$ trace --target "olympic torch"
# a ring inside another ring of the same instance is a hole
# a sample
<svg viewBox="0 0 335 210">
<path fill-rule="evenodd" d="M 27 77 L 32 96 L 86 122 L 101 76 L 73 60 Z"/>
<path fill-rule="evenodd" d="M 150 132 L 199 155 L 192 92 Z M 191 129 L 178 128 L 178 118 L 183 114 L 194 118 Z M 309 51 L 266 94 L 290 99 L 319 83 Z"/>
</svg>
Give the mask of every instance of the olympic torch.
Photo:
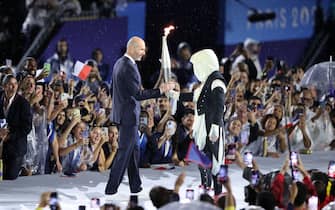
<svg viewBox="0 0 335 210">
<path fill-rule="evenodd" d="M 171 81 L 171 63 L 170 56 L 167 43 L 167 38 L 171 30 L 175 29 L 175 27 L 171 25 L 165 28 L 164 29 L 164 34 L 162 38 L 162 47 L 161 62 L 161 66 L 163 71 L 164 77 L 164 82 L 168 82 Z M 171 113 L 173 115 L 175 114 L 177 107 L 177 101 L 173 99 L 170 99 L 171 107 L 172 108 Z"/>
</svg>

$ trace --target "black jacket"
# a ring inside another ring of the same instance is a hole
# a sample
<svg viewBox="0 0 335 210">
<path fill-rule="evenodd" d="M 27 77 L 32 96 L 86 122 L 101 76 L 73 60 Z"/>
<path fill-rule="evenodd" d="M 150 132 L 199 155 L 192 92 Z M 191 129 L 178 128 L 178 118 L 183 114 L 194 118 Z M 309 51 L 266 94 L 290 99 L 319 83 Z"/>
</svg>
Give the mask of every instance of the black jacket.
<svg viewBox="0 0 335 210">
<path fill-rule="evenodd" d="M 216 124 L 223 128 L 224 103 L 225 101 L 225 94 L 223 88 L 215 88 L 211 91 L 211 86 L 214 80 L 218 79 L 226 83 L 223 77 L 219 71 L 215 71 L 208 77 L 203 87 L 197 102 L 197 109 L 198 115 L 205 114 L 206 128 L 207 133 L 209 133 L 212 124 Z M 193 101 L 193 93 L 182 93 L 180 96 L 180 101 Z"/>
<path fill-rule="evenodd" d="M 3 156 L 9 157 L 13 157 L 24 156 L 27 151 L 27 136 L 32 128 L 32 113 L 31 108 L 29 102 L 25 98 L 20 95 L 16 94 L 7 114 L 6 120 L 8 124 L 9 132 L 9 139 L 4 143 L 3 148 Z M 4 92 L 0 92 L 0 118 L 5 118 L 3 106 L 4 100 Z"/>
</svg>

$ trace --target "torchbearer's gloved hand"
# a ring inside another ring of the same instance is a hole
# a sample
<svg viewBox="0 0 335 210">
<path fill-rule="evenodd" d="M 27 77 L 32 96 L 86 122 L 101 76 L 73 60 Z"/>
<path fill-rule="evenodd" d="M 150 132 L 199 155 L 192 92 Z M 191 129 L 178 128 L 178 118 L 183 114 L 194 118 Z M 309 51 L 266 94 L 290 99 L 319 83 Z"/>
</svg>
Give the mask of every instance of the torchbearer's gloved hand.
<svg viewBox="0 0 335 210">
<path fill-rule="evenodd" d="M 208 136 L 210 141 L 214 142 L 212 143 L 216 142 L 219 138 L 219 125 L 213 124 L 212 123 L 210 131 Z"/>
</svg>

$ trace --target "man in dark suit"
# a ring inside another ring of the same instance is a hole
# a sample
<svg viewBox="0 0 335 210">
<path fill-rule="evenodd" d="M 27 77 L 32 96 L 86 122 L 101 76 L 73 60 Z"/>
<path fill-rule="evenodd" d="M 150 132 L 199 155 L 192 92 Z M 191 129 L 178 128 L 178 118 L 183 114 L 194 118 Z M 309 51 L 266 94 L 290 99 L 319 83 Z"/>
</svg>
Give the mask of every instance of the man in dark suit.
<svg viewBox="0 0 335 210">
<path fill-rule="evenodd" d="M 137 144 L 138 136 L 139 115 L 141 110 L 139 101 L 151 98 L 157 98 L 175 87 L 175 83 L 164 83 L 160 85 L 159 89 L 142 90 L 141 78 L 135 61 L 139 61 L 145 54 L 145 43 L 140 37 L 132 37 L 127 44 L 127 50 L 124 56 L 117 60 L 114 66 L 112 77 L 113 100 L 112 101 L 112 121 L 119 125 L 119 146 L 118 151 L 112 165 L 108 182 L 106 186 L 105 192 L 108 196 L 116 193 L 121 182 L 126 169 L 128 170 L 129 183 L 131 192 L 136 193 L 142 191 L 141 180 L 139 174 L 138 164 L 139 148 Z"/>
<path fill-rule="evenodd" d="M 3 85 L 4 91 L 0 93 L 0 119 L 6 119 L 7 124 L 7 128 L 0 128 L 0 138 L 3 142 L 3 162 L 4 166 L 3 171 L 3 175 L 4 179 L 13 180 L 17 178 L 22 164 L 23 158 L 27 151 L 27 134 L 31 131 L 32 127 L 32 114 L 30 105 L 28 101 L 22 96 L 17 94 L 18 84 L 16 78 L 12 75 L 7 75 L 3 81 Z"/>
</svg>

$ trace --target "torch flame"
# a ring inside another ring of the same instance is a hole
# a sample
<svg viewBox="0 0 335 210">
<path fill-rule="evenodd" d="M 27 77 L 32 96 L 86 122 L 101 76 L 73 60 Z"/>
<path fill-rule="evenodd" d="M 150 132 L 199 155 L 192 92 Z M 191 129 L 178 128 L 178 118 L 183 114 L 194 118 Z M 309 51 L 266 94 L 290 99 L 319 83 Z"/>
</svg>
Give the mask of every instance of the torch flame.
<svg viewBox="0 0 335 210">
<path fill-rule="evenodd" d="M 164 36 L 169 36 L 167 35 L 171 32 L 170 31 L 175 29 L 176 28 L 172 25 L 169 26 L 165 28 L 164 29 Z"/>
</svg>

